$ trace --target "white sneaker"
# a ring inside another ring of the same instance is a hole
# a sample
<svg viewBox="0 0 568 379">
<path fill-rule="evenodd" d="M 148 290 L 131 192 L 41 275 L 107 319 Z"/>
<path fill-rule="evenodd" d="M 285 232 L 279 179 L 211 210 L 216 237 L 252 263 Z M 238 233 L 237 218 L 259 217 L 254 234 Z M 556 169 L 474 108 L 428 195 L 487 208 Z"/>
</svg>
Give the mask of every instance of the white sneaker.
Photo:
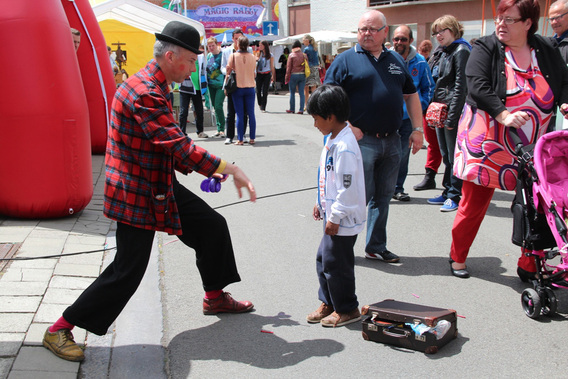
<svg viewBox="0 0 568 379">
<path fill-rule="evenodd" d="M 232 144 L 232 140 L 230 138 L 226 138 L 225 142 L 224 143 L 225 145 L 229 145 Z"/>
</svg>

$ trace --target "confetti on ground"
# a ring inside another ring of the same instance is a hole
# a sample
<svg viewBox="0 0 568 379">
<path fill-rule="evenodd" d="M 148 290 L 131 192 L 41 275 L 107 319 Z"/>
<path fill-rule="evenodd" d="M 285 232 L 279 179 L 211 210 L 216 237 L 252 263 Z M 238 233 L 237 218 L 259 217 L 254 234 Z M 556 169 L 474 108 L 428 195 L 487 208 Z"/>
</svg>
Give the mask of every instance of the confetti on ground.
<svg viewBox="0 0 568 379">
<path fill-rule="evenodd" d="M 272 331 L 268 331 L 263 329 L 261 329 L 261 332 L 264 333 L 273 334 L 273 332 Z"/>
<path fill-rule="evenodd" d="M 465 319 L 466 317 L 462 315 L 457 314 L 458 317 L 463 318 Z"/>
<path fill-rule="evenodd" d="M 417 298 L 420 298 L 420 296 L 416 294 L 412 293 L 413 296 Z"/>
</svg>

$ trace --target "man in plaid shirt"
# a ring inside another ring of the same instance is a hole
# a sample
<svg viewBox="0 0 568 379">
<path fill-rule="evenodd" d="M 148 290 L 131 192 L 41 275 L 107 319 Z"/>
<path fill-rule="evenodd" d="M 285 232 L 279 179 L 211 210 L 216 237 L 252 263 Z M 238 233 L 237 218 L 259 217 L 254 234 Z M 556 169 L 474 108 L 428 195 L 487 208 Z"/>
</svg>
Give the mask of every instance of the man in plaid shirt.
<svg viewBox="0 0 568 379">
<path fill-rule="evenodd" d="M 150 257 L 155 231 L 161 231 L 177 235 L 182 242 L 196 251 L 196 260 L 204 286 L 203 314 L 248 312 L 254 308 L 250 301 L 237 302 L 223 288 L 231 283 L 240 281 L 227 224 L 224 218 L 176 180 L 175 170 L 185 174 L 195 171 L 208 177 L 223 178 L 223 174 L 232 175 L 240 198 L 243 186 L 248 190 L 251 202 L 257 200 L 253 185 L 241 169 L 211 154 L 194 144 L 175 123 L 168 97 L 170 82 L 181 82 L 195 70 L 200 41 L 199 33 L 194 27 L 175 21 L 167 24 L 161 33 L 156 33 L 157 40 L 154 46 L 154 59 L 136 74 L 132 76 L 118 88 L 112 106 L 111 125 L 107 145 L 104 214 L 117 222 L 117 251 L 114 261 L 64 312 L 62 317 L 45 332 L 43 345 L 65 360 L 80 361 L 84 359 L 83 351 L 73 340 L 71 329 L 78 326 L 98 335 L 103 335 L 121 312 L 141 282 Z"/>
</svg>

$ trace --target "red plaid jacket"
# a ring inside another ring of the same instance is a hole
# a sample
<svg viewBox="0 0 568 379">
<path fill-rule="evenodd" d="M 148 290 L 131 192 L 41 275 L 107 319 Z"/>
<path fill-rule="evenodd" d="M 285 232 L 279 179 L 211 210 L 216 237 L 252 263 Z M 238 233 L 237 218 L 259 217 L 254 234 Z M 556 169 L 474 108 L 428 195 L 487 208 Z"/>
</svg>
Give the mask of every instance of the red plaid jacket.
<svg viewBox="0 0 568 379">
<path fill-rule="evenodd" d="M 104 214 L 111 219 L 140 228 L 166 232 L 172 234 L 182 234 L 178 210 L 173 193 L 174 169 L 186 174 L 195 171 L 210 177 L 219 167 L 221 160 L 193 143 L 191 139 L 184 134 L 175 122 L 166 96 L 169 92 L 165 77 L 156 61 L 152 59 L 146 67 L 131 77 L 118 88 L 112 104 L 111 121 L 105 161 L 106 167 L 106 176 L 104 194 Z"/>
</svg>

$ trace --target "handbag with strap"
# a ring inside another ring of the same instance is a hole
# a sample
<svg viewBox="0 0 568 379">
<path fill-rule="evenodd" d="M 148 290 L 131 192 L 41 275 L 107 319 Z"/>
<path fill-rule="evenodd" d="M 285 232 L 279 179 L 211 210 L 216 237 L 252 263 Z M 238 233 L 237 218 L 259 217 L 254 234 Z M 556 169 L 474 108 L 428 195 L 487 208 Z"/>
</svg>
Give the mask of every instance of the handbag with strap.
<svg viewBox="0 0 568 379">
<path fill-rule="evenodd" d="M 303 65 L 304 65 L 305 72 L 305 76 L 308 77 L 309 77 L 311 73 L 308 61 L 306 60 L 308 59 L 304 59 Z"/>
<path fill-rule="evenodd" d="M 435 102 L 431 102 L 427 109 L 425 118 L 427 123 L 429 127 L 436 128 L 444 128 L 444 123 L 447 118 L 448 114 L 448 108 L 446 104 Z"/>
<path fill-rule="evenodd" d="M 238 87 L 237 88 L 236 72 L 235 67 L 234 67 L 229 75 L 224 88 L 228 94 L 235 92 Z M 235 57 L 233 54 L 233 66 L 235 66 Z"/>
</svg>

